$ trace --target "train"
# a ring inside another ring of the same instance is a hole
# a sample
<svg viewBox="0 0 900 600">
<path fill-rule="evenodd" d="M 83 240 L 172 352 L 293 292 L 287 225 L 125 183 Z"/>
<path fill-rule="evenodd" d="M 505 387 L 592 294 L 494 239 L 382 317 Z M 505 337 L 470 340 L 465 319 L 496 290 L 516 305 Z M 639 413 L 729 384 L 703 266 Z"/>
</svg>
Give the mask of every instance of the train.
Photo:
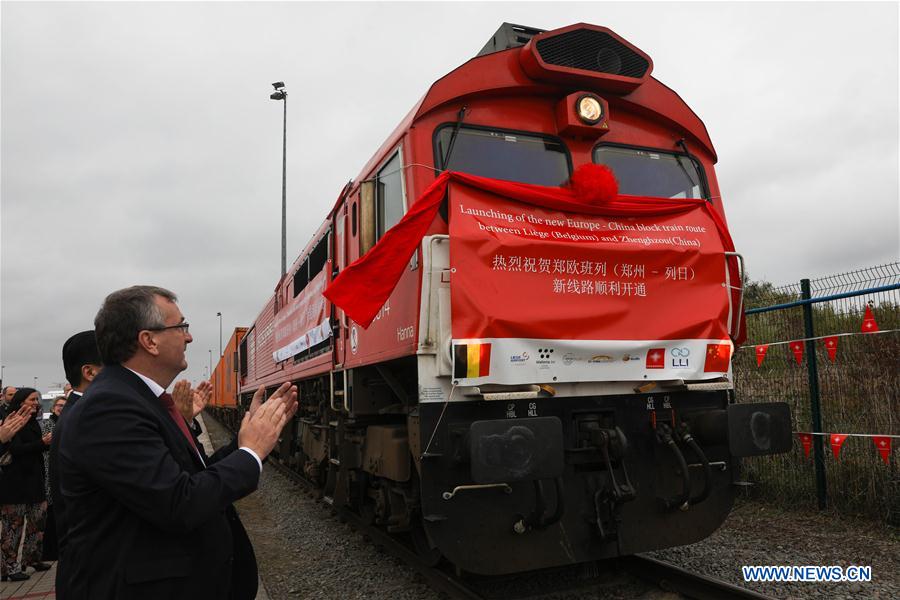
<svg viewBox="0 0 900 600">
<path fill-rule="evenodd" d="M 446 560 L 462 572 L 496 575 L 585 562 L 693 543 L 711 535 L 727 518 L 741 482 L 741 458 L 785 452 L 791 447 L 791 416 L 785 403 L 743 404 L 735 397 L 730 359 L 743 334 L 743 259 L 732 245 L 714 168 L 718 158 L 705 125 L 677 93 L 652 76 L 652 58 L 607 27 L 581 23 L 548 31 L 504 22 L 477 55 L 435 82 L 339 195 L 335 203 L 249 327 L 236 329 L 212 376 L 216 392 L 207 412 L 234 429 L 259 385 L 271 390 L 288 379 L 298 385 L 301 409 L 285 428 L 272 459 L 316 485 L 324 501 L 406 539 L 428 565 Z M 592 194 L 599 183 L 592 172 L 577 190 L 575 174 L 601 164 L 615 178 L 613 194 Z"/>
</svg>

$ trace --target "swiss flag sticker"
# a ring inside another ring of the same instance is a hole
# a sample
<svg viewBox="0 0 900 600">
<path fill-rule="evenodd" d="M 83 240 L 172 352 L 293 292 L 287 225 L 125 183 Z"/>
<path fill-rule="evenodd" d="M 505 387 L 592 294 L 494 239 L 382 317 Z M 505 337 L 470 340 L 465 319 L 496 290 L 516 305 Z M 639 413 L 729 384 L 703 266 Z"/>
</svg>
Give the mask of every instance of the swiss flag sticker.
<svg viewBox="0 0 900 600">
<path fill-rule="evenodd" d="M 665 365 L 665 348 L 653 348 L 648 351 L 646 359 L 646 369 L 662 369 Z"/>
</svg>

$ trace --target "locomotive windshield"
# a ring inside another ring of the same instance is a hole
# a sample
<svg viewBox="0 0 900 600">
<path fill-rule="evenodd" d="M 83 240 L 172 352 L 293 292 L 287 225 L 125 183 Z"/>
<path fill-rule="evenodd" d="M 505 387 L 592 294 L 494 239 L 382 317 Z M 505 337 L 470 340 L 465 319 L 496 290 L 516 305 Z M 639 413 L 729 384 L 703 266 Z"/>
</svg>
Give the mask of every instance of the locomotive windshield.
<svg viewBox="0 0 900 600">
<path fill-rule="evenodd" d="M 629 195 L 674 198 L 692 198 L 697 199 L 705 197 L 699 168 L 693 159 L 685 155 L 611 146 L 600 146 L 594 149 L 593 162 L 610 167 L 619 183 L 619 193 Z"/>
<path fill-rule="evenodd" d="M 568 180 L 570 174 L 569 159 L 565 146 L 554 139 L 516 133 L 466 127 L 459 127 L 454 139 L 454 126 L 444 126 L 438 133 L 436 140 L 436 164 L 442 165 L 445 169 L 498 179 L 549 186 L 557 186 Z"/>
</svg>

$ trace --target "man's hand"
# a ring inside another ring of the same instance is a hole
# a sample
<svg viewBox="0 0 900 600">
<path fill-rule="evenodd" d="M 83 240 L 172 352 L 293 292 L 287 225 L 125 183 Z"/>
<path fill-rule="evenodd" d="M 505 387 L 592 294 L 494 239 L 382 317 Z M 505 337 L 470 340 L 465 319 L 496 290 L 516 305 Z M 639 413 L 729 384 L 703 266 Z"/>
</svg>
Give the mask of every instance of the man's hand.
<svg viewBox="0 0 900 600">
<path fill-rule="evenodd" d="M 260 403 L 264 392 L 263 388 L 258 389 L 251 404 L 251 408 L 244 416 L 238 435 L 238 446 L 250 448 L 263 460 L 273 449 L 284 426 L 294 415 L 298 409 L 297 388 L 286 381 L 266 402 Z"/>
<path fill-rule="evenodd" d="M 30 417 L 30 412 L 28 408 L 24 406 L 17 411 L 7 416 L 0 426 L 0 443 L 8 443 L 15 435 L 26 423 Z"/>
<path fill-rule="evenodd" d="M 49 446 L 51 444 L 52 440 L 52 433 L 48 432 L 42 436 L 42 441 L 45 445 Z"/>
<path fill-rule="evenodd" d="M 172 397 L 178 411 L 186 421 L 190 422 L 195 417 L 207 406 L 212 394 L 212 387 L 209 381 L 202 381 L 196 389 L 191 389 L 189 380 L 179 380 L 173 388 Z"/>
</svg>

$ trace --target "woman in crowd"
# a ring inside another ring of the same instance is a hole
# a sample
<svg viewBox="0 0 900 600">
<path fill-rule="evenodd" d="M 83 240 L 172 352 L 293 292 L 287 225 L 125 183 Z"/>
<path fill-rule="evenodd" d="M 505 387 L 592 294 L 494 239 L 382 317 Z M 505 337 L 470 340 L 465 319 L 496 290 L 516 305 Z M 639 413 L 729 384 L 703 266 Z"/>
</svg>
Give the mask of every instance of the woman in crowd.
<svg viewBox="0 0 900 600">
<path fill-rule="evenodd" d="M 40 404 L 38 391 L 30 388 L 24 388 L 17 391 L 10 404 L 10 415 L 26 406 L 30 415 L 24 426 L 9 440 L 6 450 L 11 454 L 11 462 L 4 467 L 0 479 L 0 524 L 3 530 L 2 542 L 0 542 L 0 575 L 3 581 L 20 581 L 30 578 L 25 572 L 28 565 L 39 571 L 48 569 L 50 565 L 40 562 L 46 509 L 43 452 L 50 444 L 51 435 L 42 435 L 37 419 L 37 414 Z M 21 568 L 17 560 L 18 549 L 25 526 L 25 540 Z"/>
<path fill-rule="evenodd" d="M 43 542 L 42 561 L 56 561 L 58 557 L 58 548 L 52 500 L 50 489 L 49 456 L 49 445 L 43 451 L 45 474 L 45 495 L 47 502 L 46 520 L 47 526 L 44 531 Z M 54 401 L 49 418 L 40 421 L 42 436 L 51 435 L 51 439 L 60 415 L 67 401 L 66 396 L 58 396 Z"/>
</svg>

